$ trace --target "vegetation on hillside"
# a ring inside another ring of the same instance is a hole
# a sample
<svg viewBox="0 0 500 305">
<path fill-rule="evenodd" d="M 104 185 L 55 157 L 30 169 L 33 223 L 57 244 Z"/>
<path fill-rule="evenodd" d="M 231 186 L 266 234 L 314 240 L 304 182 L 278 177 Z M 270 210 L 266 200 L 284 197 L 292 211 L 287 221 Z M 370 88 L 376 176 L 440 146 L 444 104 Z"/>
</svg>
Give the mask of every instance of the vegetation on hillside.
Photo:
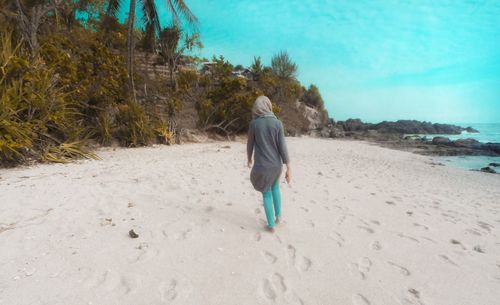
<svg viewBox="0 0 500 305">
<path fill-rule="evenodd" d="M 184 1 L 167 1 L 169 16 L 159 16 L 154 1 L 137 0 L 139 11 L 129 9 L 127 22 L 121 24 L 115 16 L 126 1 L 84 0 L 60 1 L 56 0 L 0 0 L 0 166 L 13 165 L 31 161 L 66 162 L 76 158 L 93 158 L 92 147 L 96 145 L 109 145 L 115 143 L 131 147 L 160 143 L 171 144 L 179 141 L 178 115 L 191 104 L 196 112 L 196 124 L 199 129 L 228 136 L 245 131 L 251 118 L 252 103 L 258 95 L 265 94 L 274 102 L 274 109 L 290 128 L 307 130 L 307 122 L 295 105 L 296 101 L 324 111 L 323 102 L 316 86 L 304 89 L 296 78 L 297 66 L 286 52 L 280 52 L 273 57 L 270 66 L 265 66 L 259 57 L 255 57 L 252 65 L 247 69 L 240 65 L 234 66 L 221 56 L 217 57 L 199 67 L 204 60 L 186 55 L 202 45 L 199 34 L 181 27 L 185 22 L 195 25 L 197 20 Z M 174 21 L 169 27 L 161 28 L 159 21 L 164 18 Z"/>
</svg>

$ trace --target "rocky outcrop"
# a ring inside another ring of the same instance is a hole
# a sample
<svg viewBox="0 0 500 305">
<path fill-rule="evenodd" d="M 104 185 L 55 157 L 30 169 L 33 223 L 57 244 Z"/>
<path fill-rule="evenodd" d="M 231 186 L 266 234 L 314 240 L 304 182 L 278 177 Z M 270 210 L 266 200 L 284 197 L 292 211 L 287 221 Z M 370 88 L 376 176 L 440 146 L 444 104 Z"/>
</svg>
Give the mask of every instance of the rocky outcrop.
<svg viewBox="0 0 500 305">
<path fill-rule="evenodd" d="M 345 131 L 352 132 L 357 132 L 371 130 L 376 130 L 380 132 L 387 133 L 410 134 L 459 134 L 464 131 L 471 132 L 479 132 L 471 127 L 464 128 L 459 126 L 448 124 L 443 124 L 424 122 L 413 120 L 399 120 L 394 122 L 384 121 L 376 124 L 364 123 L 359 119 L 349 119 L 345 121 L 339 121 L 337 124 L 341 126 Z"/>
<path fill-rule="evenodd" d="M 479 170 L 482 172 L 490 173 L 494 174 L 497 173 L 495 170 L 488 166 L 489 167 L 484 167 Z"/>
<path fill-rule="evenodd" d="M 471 127 L 466 127 L 465 130 L 466 132 L 471 133 L 479 133 L 479 131 Z"/>
<path fill-rule="evenodd" d="M 439 137 L 434 137 L 432 140 L 432 144 L 437 145 L 449 145 L 451 144 L 451 140 L 449 138 L 445 137 L 441 137 L 437 136 Z"/>
<path fill-rule="evenodd" d="M 485 143 L 487 144 L 483 144 L 483 148 L 485 148 L 492 151 L 497 152 L 495 153 L 500 154 L 500 143 Z"/>
<path fill-rule="evenodd" d="M 455 125 L 424 122 L 412 120 L 402 120 L 394 122 L 389 122 L 385 121 L 377 124 L 364 123 L 359 119 L 347 119 L 349 120 L 336 122 L 332 120 L 329 124 L 314 134 L 317 136 L 335 138 L 344 137 L 375 142 L 387 147 L 404 150 L 427 155 L 455 156 L 464 155 L 475 155 L 500 156 L 500 143 L 482 143 L 472 138 L 466 139 L 451 140 L 447 137 L 439 136 L 434 137 L 430 140 L 421 134 L 459 134 L 465 131 L 470 133 L 478 131 L 470 127 L 464 128 Z"/>
</svg>

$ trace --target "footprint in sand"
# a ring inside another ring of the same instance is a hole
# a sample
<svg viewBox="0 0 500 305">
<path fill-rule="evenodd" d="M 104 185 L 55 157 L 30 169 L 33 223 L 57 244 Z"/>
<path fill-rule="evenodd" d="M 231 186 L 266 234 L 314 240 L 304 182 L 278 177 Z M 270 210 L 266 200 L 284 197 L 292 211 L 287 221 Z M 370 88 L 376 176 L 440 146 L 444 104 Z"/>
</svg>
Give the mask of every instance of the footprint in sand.
<svg viewBox="0 0 500 305">
<path fill-rule="evenodd" d="M 205 208 L 205 212 L 208 213 L 210 213 L 214 211 L 216 209 L 212 206 L 209 206 Z"/>
<path fill-rule="evenodd" d="M 342 216 L 340 216 L 337 221 L 337 225 L 341 225 L 346 219 L 346 216 L 344 215 Z"/>
<path fill-rule="evenodd" d="M 289 260 L 290 265 L 295 265 L 296 251 L 295 247 L 291 246 L 293 245 L 288 245 L 287 248 L 287 252 Z"/>
<path fill-rule="evenodd" d="M 262 287 L 261 288 L 263 293 L 266 298 L 274 302 L 276 300 L 277 294 L 274 288 L 269 279 L 264 279 L 262 283 Z"/>
<path fill-rule="evenodd" d="M 359 259 L 357 263 L 349 263 L 347 267 L 351 274 L 354 275 L 359 276 L 361 280 L 365 280 L 367 276 L 366 275 L 370 270 L 372 265 L 371 260 L 365 257 L 363 257 Z"/>
<path fill-rule="evenodd" d="M 142 243 L 136 248 L 139 252 L 139 253 L 134 255 L 129 259 L 129 263 L 133 264 L 150 260 L 159 255 L 159 250 L 154 249 L 150 249 L 148 244 L 146 243 Z"/>
<path fill-rule="evenodd" d="M 295 247 L 291 245 L 287 245 L 287 250 L 289 265 L 291 265 L 298 269 L 301 272 L 306 272 L 311 268 L 312 264 L 312 260 L 309 258 L 304 256 L 300 256 L 300 258 L 298 258 L 297 251 Z"/>
<path fill-rule="evenodd" d="M 84 280 L 84 285 L 89 288 L 97 288 L 102 286 L 102 285 L 106 280 L 108 275 L 108 271 L 104 271 L 92 271 L 89 277 Z"/>
<path fill-rule="evenodd" d="M 460 246 L 462 250 L 466 250 L 465 246 L 459 241 L 454 239 L 451 239 L 450 242 L 454 245 Z"/>
<path fill-rule="evenodd" d="M 275 273 L 268 278 L 264 279 L 261 284 L 261 289 L 264 296 L 275 303 L 276 299 L 286 292 L 288 289 L 283 276 L 279 273 Z"/>
<path fill-rule="evenodd" d="M 299 264 L 299 270 L 302 270 L 300 271 L 305 272 L 309 270 L 312 264 L 312 260 L 307 257 L 302 257 Z"/>
<path fill-rule="evenodd" d="M 370 271 L 372 264 L 371 260 L 370 259 L 366 257 L 363 257 L 358 260 L 358 270 L 363 273 L 366 274 Z"/>
<path fill-rule="evenodd" d="M 336 243 L 338 247 L 342 247 L 344 245 L 345 241 L 345 240 L 341 234 L 337 232 L 332 232 L 334 233 L 330 234 L 328 238 L 332 240 Z"/>
<path fill-rule="evenodd" d="M 352 299 L 352 304 L 355 305 L 369 305 L 371 304 L 368 299 L 364 296 L 360 294 L 354 294 L 351 299 Z"/>
<path fill-rule="evenodd" d="M 191 229 L 187 229 L 180 232 L 174 233 L 173 237 L 174 237 L 175 240 L 184 240 L 188 239 L 189 236 L 192 231 Z"/>
<path fill-rule="evenodd" d="M 121 295 L 125 295 L 131 292 L 134 285 L 132 285 L 133 280 L 117 273 L 109 270 L 103 271 L 94 271 L 88 279 L 84 281 L 84 285 L 90 288 L 97 289 L 103 288 L 109 291 L 114 291 Z"/>
<path fill-rule="evenodd" d="M 382 249 L 382 247 L 380 243 L 381 242 L 376 241 L 372 241 L 374 242 L 371 242 L 369 246 L 371 248 L 369 249 L 376 250 L 377 250 L 377 251 Z"/>
<path fill-rule="evenodd" d="M 420 300 L 420 292 L 417 290 L 413 288 L 409 288 L 408 291 L 408 297 L 403 298 L 401 304 L 404 305 L 423 305 Z"/>
<path fill-rule="evenodd" d="M 419 243 L 421 242 L 417 239 L 413 237 L 406 235 L 402 233 L 398 233 L 397 236 L 398 236 L 405 239 L 418 243 Z"/>
<path fill-rule="evenodd" d="M 357 227 L 371 234 L 373 234 L 375 232 L 372 228 L 365 226 L 359 226 Z"/>
<path fill-rule="evenodd" d="M 446 262 L 452 265 L 457 266 L 458 266 L 457 264 L 445 255 L 439 255 L 440 258 Z"/>
<path fill-rule="evenodd" d="M 167 284 L 166 282 L 161 282 L 158 288 L 160 292 L 160 299 L 162 302 L 169 301 L 173 301 L 177 298 L 178 294 L 177 289 L 178 282 L 174 279 Z"/>
<path fill-rule="evenodd" d="M 406 268 L 395 263 L 388 261 L 387 263 L 392 266 L 396 268 L 399 272 L 405 276 L 410 276 L 411 274 L 411 272 Z"/>
<path fill-rule="evenodd" d="M 414 226 L 417 227 L 423 228 L 423 229 L 427 231 L 428 229 L 429 231 L 429 227 L 428 226 L 417 223 L 413 223 Z"/>
<path fill-rule="evenodd" d="M 266 262 L 270 264 L 272 264 L 276 263 L 277 259 L 277 257 L 271 253 L 267 251 L 265 251 L 261 254 L 263 255 Z"/>
<path fill-rule="evenodd" d="M 492 225 L 481 221 L 476 222 L 478 223 L 479 227 L 480 227 L 485 230 L 489 233 L 493 227 Z"/>
</svg>

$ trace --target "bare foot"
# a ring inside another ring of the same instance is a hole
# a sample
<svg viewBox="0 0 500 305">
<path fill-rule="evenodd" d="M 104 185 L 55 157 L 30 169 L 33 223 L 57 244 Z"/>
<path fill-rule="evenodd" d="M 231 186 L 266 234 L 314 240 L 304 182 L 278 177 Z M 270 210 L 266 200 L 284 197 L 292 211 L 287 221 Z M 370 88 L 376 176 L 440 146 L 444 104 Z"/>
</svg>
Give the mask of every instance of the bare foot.
<svg viewBox="0 0 500 305">
<path fill-rule="evenodd" d="M 275 231 L 274 227 L 272 227 L 266 226 L 266 230 L 271 233 L 274 233 Z"/>
<path fill-rule="evenodd" d="M 275 224 L 280 224 L 281 220 L 281 218 L 280 217 L 276 217 L 275 222 Z"/>
</svg>

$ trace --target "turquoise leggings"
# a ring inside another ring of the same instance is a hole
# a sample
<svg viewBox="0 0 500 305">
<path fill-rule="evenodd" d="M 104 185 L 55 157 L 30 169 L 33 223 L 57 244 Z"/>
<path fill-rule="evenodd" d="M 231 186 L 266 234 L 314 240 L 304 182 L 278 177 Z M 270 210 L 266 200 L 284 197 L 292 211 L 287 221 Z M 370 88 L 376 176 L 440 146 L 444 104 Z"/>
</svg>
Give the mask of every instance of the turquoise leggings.
<svg viewBox="0 0 500 305">
<path fill-rule="evenodd" d="M 275 217 L 281 217 L 281 196 L 279 186 L 279 178 L 274 183 L 269 191 L 263 193 L 263 199 L 265 212 L 269 227 L 272 228 L 275 226 Z M 274 204 L 274 210 L 273 207 L 273 202 Z"/>
</svg>

